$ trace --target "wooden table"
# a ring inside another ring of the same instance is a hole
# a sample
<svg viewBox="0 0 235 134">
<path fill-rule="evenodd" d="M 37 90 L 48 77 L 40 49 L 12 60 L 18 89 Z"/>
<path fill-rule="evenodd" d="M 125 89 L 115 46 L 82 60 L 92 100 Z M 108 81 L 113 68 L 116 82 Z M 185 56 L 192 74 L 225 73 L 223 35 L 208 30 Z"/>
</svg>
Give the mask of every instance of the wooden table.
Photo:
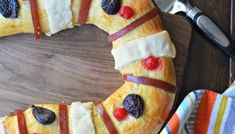
<svg viewBox="0 0 235 134">
<path fill-rule="evenodd" d="M 62 34 L 67 40 L 80 29 L 71 30 L 53 37 L 57 42 L 57 46 L 49 45 L 38 45 L 41 43 L 48 44 L 49 40 L 46 39 L 37 43 L 31 44 L 32 37 L 27 35 L 20 35 L 13 37 L 5 38 L 1 43 L 11 42 L 13 44 L 7 46 L 1 45 L 0 62 L 4 62 L 0 66 L 1 73 L 0 78 L 0 88 L 2 89 L 1 94 L 6 95 L 0 99 L 1 101 L 1 107 L 5 107 L 4 109 L 0 109 L 0 115 L 4 115 L 17 106 L 24 108 L 29 107 L 26 104 L 49 102 L 58 102 L 62 100 L 69 102 L 77 100 L 90 101 L 107 96 L 114 91 L 109 89 L 115 89 L 120 86 L 122 82 L 118 73 L 112 69 L 113 61 L 110 52 L 111 47 L 105 48 L 96 44 L 106 44 L 109 42 L 100 40 L 101 41 L 93 45 L 96 49 L 87 47 L 87 44 L 91 44 L 97 40 L 98 36 L 96 37 L 98 31 L 93 32 L 94 26 L 87 31 L 82 32 L 83 34 L 77 36 L 77 40 L 72 41 L 84 41 L 87 43 L 77 49 L 75 44 L 65 44 L 66 40 L 59 38 Z M 230 61 L 228 57 L 215 47 L 194 28 L 193 29 L 192 38 L 188 56 L 188 60 L 183 78 L 181 89 L 177 103 L 178 105 L 183 98 L 183 97 L 192 90 L 202 88 L 212 89 L 218 92 L 223 92 L 235 78 L 235 62 Z M 192 3 L 203 10 L 221 26 L 228 35 L 235 40 L 235 15 L 231 13 L 235 12 L 235 5 L 232 0 L 193 0 Z M 93 55 L 82 57 L 85 61 L 78 58 L 74 58 L 87 52 L 93 52 Z M 74 93 L 78 86 L 82 87 L 83 93 L 79 95 Z M 107 69 L 109 76 L 105 77 L 104 81 L 108 81 L 108 84 L 98 79 L 101 75 L 106 76 Z M 91 42 L 88 42 L 86 38 L 92 31 L 94 37 Z M 73 79 L 68 84 L 74 85 L 67 89 L 67 82 L 63 82 L 69 78 Z M 81 69 L 73 72 L 67 68 L 74 68 L 74 66 L 78 66 Z M 82 80 L 72 76 L 73 75 L 88 76 Z M 43 99 L 37 96 L 41 91 L 45 94 Z M 99 37 L 105 38 L 106 34 L 99 31 Z M 88 70 L 88 74 L 93 74 L 93 78 L 89 75 L 84 75 L 84 69 Z M 93 86 L 97 88 L 90 92 L 84 89 L 88 89 Z M 97 59 L 97 55 L 104 59 L 104 63 L 100 63 L 100 59 Z M 90 61 L 95 67 L 86 68 L 90 63 L 86 61 Z M 86 83 L 87 79 L 92 79 L 93 83 Z M 105 84 L 105 92 L 98 92 L 104 90 L 102 86 Z M 93 68 L 104 68 L 105 65 L 105 69 L 97 70 Z M 49 72 L 53 72 L 54 74 L 48 77 Z M 70 65 L 69 61 L 74 61 L 74 63 Z M 87 66 L 80 66 L 80 63 L 87 65 Z M 107 79 L 111 77 L 117 81 Z M 29 48 L 31 48 L 38 51 L 31 51 Z M 52 76 L 55 80 L 51 82 Z M 57 54 L 52 55 L 56 50 Z M 26 40 L 22 41 L 22 36 Z M 42 66 L 45 62 L 47 66 Z M 70 55 L 71 57 L 66 57 L 66 55 Z M 54 78 L 56 74 L 59 77 Z M 23 44 L 30 44 L 30 46 L 25 45 Z M 34 62 L 36 61 L 40 61 L 40 63 Z M 56 81 L 61 81 L 58 83 L 54 82 Z M 46 85 L 54 85 L 53 87 Z M 21 91 L 25 94 L 20 94 Z M 5 80 L 8 82 L 1 82 Z M 94 92 L 98 93 L 100 94 L 94 94 Z M 28 96 L 27 101 L 25 98 Z M 17 41 L 12 40 L 13 38 Z M 26 69 L 28 67 L 31 69 Z"/>
<path fill-rule="evenodd" d="M 62 101 L 69 104 L 74 101 L 93 101 L 105 99 L 123 84 L 123 82 L 119 73 L 113 69 L 114 63 L 113 57 L 110 53 L 112 47 L 111 46 L 107 39 L 107 33 L 91 25 L 84 26 L 66 30 L 51 37 L 47 37 L 43 36 L 42 39 L 35 41 L 32 34 L 23 34 L 1 38 L 0 41 L 0 97 L 0 116 L 6 115 L 11 111 L 17 108 L 22 109 L 27 109 L 30 105 L 40 103 L 59 103 Z M 181 88 L 184 69 L 186 64 L 192 29 L 190 22 L 183 16 L 166 14 L 161 14 L 164 26 L 168 31 L 176 47 L 177 52 L 177 56 L 174 60 L 176 70 L 177 82 L 177 86 Z"/>
<path fill-rule="evenodd" d="M 189 53 L 188 62 L 186 66 L 185 74 L 183 82 L 183 89 L 180 94 L 181 100 L 186 94 L 192 90 L 196 89 L 203 88 L 211 89 L 220 93 L 224 91 L 235 78 L 235 62 L 230 61 L 230 59 L 205 38 L 194 28 L 193 29 L 191 44 L 189 49 Z M 193 5 L 197 6 L 206 13 L 214 20 L 218 23 L 219 26 L 223 28 L 227 35 L 228 35 L 235 40 L 235 5 L 234 0 L 192 0 Z"/>
</svg>

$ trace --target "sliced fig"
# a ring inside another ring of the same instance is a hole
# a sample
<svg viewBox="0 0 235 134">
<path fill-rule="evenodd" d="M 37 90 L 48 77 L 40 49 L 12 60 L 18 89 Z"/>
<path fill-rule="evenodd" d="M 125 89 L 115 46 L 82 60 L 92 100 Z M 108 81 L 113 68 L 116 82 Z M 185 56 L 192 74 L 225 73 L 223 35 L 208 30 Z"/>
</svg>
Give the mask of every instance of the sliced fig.
<svg viewBox="0 0 235 134">
<path fill-rule="evenodd" d="M 142 97 L 136 94 L 132 94 L 128 95 L 125 99 L 124 98 L 123 105 L 127 112 L 136 118 L 138 118 L 143 115 L 144 111 L 144 102 L 142 98 L 140 98 Z"/>
<path fill-rule="evenodd" d="M 40 107 L 36 106 L 33 105 L 32 108 L 32 112 L 36 120 L 40 123 L 44 125 L 50 124 L 54 122 L 56 118 L 56 116 L 54 112 L 45 108 Z"/>
<path fill-rule="evenodd" d="M 108 14 L 111 15 L 117 14 L 119 11 L 121 7 L 121 0 L 102 0 L 102 5 L 101 5 L 103 10 Z"/>
<path fill-rule="evenodd" d="M 0 13 L 3 17 L 7 18 L 11 18 L 12 19 L 17 18 L 19 7 L 19 5 L 18 0 L 0 0 Z"/>
</svg>

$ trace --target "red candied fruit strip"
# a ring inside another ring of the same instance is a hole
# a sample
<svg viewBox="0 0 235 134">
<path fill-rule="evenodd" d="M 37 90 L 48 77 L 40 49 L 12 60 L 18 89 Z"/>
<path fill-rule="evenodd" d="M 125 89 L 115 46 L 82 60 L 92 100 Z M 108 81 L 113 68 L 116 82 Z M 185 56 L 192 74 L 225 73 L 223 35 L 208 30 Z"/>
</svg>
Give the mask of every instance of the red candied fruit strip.
<svg viewBox="0 0 235 134">
<path fill-rule="evenodd" d="M 118 134 L 118 132 L 116 128 L 108 114 L 105 109 L 101 101 L 96 102 L 94 103 L 98 112 L 106 126 L 110 134 Z"/>
<path fill-rule="evenodd" d="M 177 87 L 167 82 L 160 80 L 152 78 L 144 77 L 138 77 L 128 74 L 124 75 L 123 76 L 123 80 L 129 81 L 132 82 L 139 84 L 141 84 L 153 86 L 164 90 L 165 91 L 172 93 L 175 93 L 177 91 Z"/>
<path fill-rule="evenodd" d="M 81 24 L 85 24 L 87 20 L 90 7 L 91 1 L 92 0 L 82 0 L 81 2 L 80 11 L 79 9 L 78 23 Z"/>
<path fill-rule="evenodd" d="M 32 18 L 34 28 L 35 36 L 34 34 L 35 38 L 36 39 L 40 39 L 41 37 L 41 31 L 42 33 L 41 29 L 40 20 L 38 11 L 37 0 L 29 0 L 30 2 L 30 6 Z"/>
<path fill-rule="evenodd" d="M 19 134 L 28 134 L 26 125 L 26 121 L 22 110 L 16 109 L 18 110 L 15 110 L 12 114 L 12 115 L 16 115 L 18 123 Z"/>
<path fill-rule="evenodd" d="M 63 104 L 60 104 L 59 107 L 59 115 L 60 129 L 60 134 L 69 134 L 68 118 L 68 112 L 67 105 Z"/>
<path fill-rule="evenodd" d="M 154 17 L 158 14 L 160 13 L 160 9 L 157 7 L 155 7 L 155 8 L 151 10 L 151 11 L 147 13 L 143 16 L 139 18 L 133 22 L 122 29 L 113 34 L 109 35 L 108 40 L 110 41 L 114 41 L 125 35 L 139 26 L 143 24 L 148 21 Z"/>
</svg>

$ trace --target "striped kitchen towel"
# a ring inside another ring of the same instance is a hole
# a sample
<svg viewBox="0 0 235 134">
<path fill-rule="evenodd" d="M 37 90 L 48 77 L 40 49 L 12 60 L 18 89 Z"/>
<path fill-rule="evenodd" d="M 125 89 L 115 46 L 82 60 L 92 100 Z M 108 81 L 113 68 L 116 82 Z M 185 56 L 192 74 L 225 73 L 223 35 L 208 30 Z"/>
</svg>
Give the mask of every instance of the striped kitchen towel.
<svg viewBox="0 0 235 134">
<path fill-rule="evenodd" d="M 191 92 L 185 98 L 180 105 L 175 113 L 171 118 L 167 124 L 162 131 L 161 134 L 235 134 L 235 84 L 234 84 L 229 88 L 222 94 L 218 94 L 214 92 L 207 90 L 203 89 Z"/>
</svg>

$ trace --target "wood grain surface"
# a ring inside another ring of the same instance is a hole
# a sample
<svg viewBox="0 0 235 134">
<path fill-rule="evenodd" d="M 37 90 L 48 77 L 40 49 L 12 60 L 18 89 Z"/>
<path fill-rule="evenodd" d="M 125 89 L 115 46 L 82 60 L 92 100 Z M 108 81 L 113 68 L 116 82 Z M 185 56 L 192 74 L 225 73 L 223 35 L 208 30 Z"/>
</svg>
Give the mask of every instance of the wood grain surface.
<svg viewBox="0 0 235 134">
<path fill-rule="evenodd" d="M 224 91 L 229 85 L 229 59 L 222 51 L 217 48 L 203 35 L 194 27 L 192 31 L 192 37 L 191 44 L 189 50 L 188 64 L 187 65 L 185 75 L 183 82 L 183 89 L 181 93 L 181 99 L 188 93 L 193 90 L 203 88 L 210 89 L 220 93 Z M 192 4 L 198 7 L 207 14 L 229 35 L 230 31 L 230 0 L 191 0 Z"/>
<path fill-rule="evenodd" d="M 180 104 L 184 97 L 191 91 L 197 89 L 207 89 L 215 91 L 221 93 L 225 91 L 228 87 L 235 79 L 235 62 L 226 56 L 222 51 L 218 49 L 209 41 L 205 37 L 205 36 L 200 33 L 197 28 L 193 27 L 191 43 L 189 49 L 188 61 L 186 67 L 183 80 L 183 85 L 178 95 L 175 107 Z M 226 33 L 235 43 L 235 0 L 190 0 L 191 3 L 199 8 L 213 19 Z"/>
<path fill-rule="evenodd" d="M 98 99 L 104 99 L 107 97 L 123 84 L 119 72 L 115 71 L 113 58 L 110 52 L 111 50 L 111 46 L 107 39 L 107 34 L 96 27 L 90 25 L 72 29 L 61 32 L 50 38 L 44 36 L 42 40 L 35 41 L 32 34 L 24 34 L 2 38 L 0 40 L 0 97 L 0 116 L 7 115 L 8 113 L 16 108 L 24 109 L 35 103 L 59 103 L 63 101 L 68 103 L 70 102 L 79 100 L 84 101 L 94 101 Z M 178 85 L 182 85 L 182 79 L 187 59 L 189 42 L 190 42 L 191 32 L 191 26 L 185 18 L 181 16 L 175 16 L 163 15 L 164 24 L 169 31 L 173 41 L 175 43 L 178 53 L 175 63 L 176 68 Z"/>
</svg>

